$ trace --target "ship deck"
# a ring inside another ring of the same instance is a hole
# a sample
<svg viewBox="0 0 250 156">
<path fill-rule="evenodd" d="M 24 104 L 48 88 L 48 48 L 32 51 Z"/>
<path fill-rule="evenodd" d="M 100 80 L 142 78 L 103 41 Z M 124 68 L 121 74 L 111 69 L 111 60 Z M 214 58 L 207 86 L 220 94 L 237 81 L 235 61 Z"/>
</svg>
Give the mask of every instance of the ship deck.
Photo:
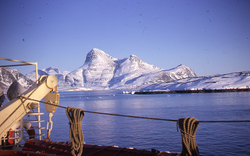
<svg viewBox="0 0 250 156">
<path fill-rule="evenodd" d="M 31 156 L 36 155 L 40 156 L 49 155 L 63 155 L 61 156 L 71 155 L 71 144 L 67 142 L 66 143 L 62 142 L 55 142 L 39 140 L 28 140 L 30 141 L 26 142 L 22 150 L 23 151 L 7 150 L 3 150 L 0 152 L 0 156 L 5 155 L 12 155 Z M 119 147 L 115 146 L 106 146 L 96 145 L 84 144 L 83 149 L 82 156 L 106 156 L 104 155 L 111 156 L 177 156 L 178 154 L 179 153 L 160 152 L 156 150 L 151 150 L 151 151 L 132 148 Z"/>
</svg>

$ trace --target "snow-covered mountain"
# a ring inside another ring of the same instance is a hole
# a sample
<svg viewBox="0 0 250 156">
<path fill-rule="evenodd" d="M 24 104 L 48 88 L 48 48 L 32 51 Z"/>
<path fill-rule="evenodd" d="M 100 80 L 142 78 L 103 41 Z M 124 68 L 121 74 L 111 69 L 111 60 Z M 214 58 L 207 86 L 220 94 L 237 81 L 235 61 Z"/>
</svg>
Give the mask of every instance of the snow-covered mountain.
<svg viewBox="0 0 250 156">
<path fill-rule="evenodd" d="M 16 69 L 6 68 L 0 68 L 0 88 L 6 93 L 10 85 L 16 80 L 25 88 L 27 88 L 31 86 L 34 82 L 30 79 L 26 77 L 22 74 Z"/>
<path fill-rule="evenodd" d="M 190 68 L 183 65 L 179 65 L 178 67 L 168 70 L 165 70 L 155 66 L 156 65 L 151 65 L 144 62 L 135 55 L 131 55 L 127 58 L 120 59 L 114 58 L 110 56 L 104 52 L 98 49 L 93 49 L 87 54 L 85 62 L 82 66 L 70 73 L 65 76 L 65 78 L 60 78 L 59 83 L 59 88 L 64 89 L 70 87 L 78 90 L 91 89 L 112 89 L 137 88 L 143 85 L 176 80 L 186 78 L 196 77 L 196 75 Z"/>
<path fill-rule="evenodd" d="M 61 77 L 65 77 L 68 73 L 71 73 L 67 71 L 62 72 L 57 68 L 52 67 L 48 67 L 48 68 L 40 70 L 38 70 L 38 77 L 40 77 L 42 75 L 54 75 L 58 77 L 59 80 Z M 35 70 L 30 73 L 26 74 L 26 77 L 34 81 L 36 81 L 36 74 Z"/>
<path fill-rule="evenodd" d="M 165 90 L 169 91 L 184 90 L 197 90 L 224 89 L 242 89 L 249 88 L 250 86 L 250 71 L 244 71 L 242 72 L 237 72 L 225 74 L 220 74 L 212 76 L 204 76 L 200 77 L 192 78 L 181 79 L 169 82 L 160 83 L 153 85 L 146 85 L 140 89 L 145 91 L 160 90 Z"/>
<path fill-rule="evenodd" d="M 56 75 L 58 78 L 58 87 L 59 91 L 80 90 L 91 90 L 96 89 L 100 90 L 107 89 L 138 90 L 192 90 L 215 89 L 224 89 L 249 88 L 250 84 L 250 71 L 238 72 L 209 76 L 197 77 L 195 73 L 188 66 L 180 65 L 174 68 L 167 70 L 148 64 L 140 59 L 136 55 L 131 55 L 127 58 L 118 59 L 110 56 L 104 52 L 98 49 L 92 49 L 87 55 L 84 63 L 82 66 L 71 72 L 61 72 L 58 68 L 51 67 L 44 69 L 38 71 L 39 76 L 44 75 Z M 17 81 L 27 89 L 36 80 L 35 75 L 35 70 L 25 76 L 20 73 L 17 69 L 4 68 L 0 68 L 0 86 L 2 90 L 6 92 L 8 88 L 14 80 L 19 80 Z"/>
</svg>

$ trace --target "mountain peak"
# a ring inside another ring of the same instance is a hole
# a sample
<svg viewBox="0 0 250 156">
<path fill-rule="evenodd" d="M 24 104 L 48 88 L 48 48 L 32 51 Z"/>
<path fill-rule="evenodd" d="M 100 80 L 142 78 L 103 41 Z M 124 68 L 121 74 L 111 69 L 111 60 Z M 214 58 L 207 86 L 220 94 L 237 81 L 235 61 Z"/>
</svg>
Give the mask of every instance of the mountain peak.
<svg viewBox="0 0 250 156">
<path fill-rule="evenodd" d="M 140 62 L 141 60 L 141 59 L 134 55 L 130 55 L 129 60 L 135 62 Z"/>
<path fill-rule="evenodd" d="M 91 61 L 95 59 L 102 58 L 107 58 L 112 59 L 112 57 L 107 54 L 103 51 L 96 48 L 94 48 L 87 54 L 85 62 L 87 62 Z"/>
<path fill-rule="evenodd" d="M 53 67 L 49 67 L 41 70 L 44 71 L 48 73 L 52 72 L 55 73 L 53 72 L 60 73 L 62 72 L 57 68 Z"/>
<path fill-rule="evenodd" d="M 88 53 L 99 54 L 107 54 L 105 52 L 99 49 L 95 48 L 94 48 Z"/>
<path fill-rule="evenodd" d="M 179 64 L 179 65 L 174 68 L 186 68 L 188 67 L 182 64 Z"/>
</svg>

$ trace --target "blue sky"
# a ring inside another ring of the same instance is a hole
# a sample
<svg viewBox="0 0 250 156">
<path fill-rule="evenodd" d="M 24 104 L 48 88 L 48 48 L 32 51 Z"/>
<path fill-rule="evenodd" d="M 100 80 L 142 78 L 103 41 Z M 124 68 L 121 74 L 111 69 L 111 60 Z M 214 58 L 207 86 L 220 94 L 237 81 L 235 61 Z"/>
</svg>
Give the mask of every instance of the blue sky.
<svg viewBox="0 0 250 156">
<path fill-rule="evenodd" d="M 9 58 L 32 62 L 38 62 L 38 68 L 41 69 L 52 66 L 58 68 L 62 71 L 72 71 L 83 65 L 87 53 L 93 48 L 97 48 L 105 52 L 115 58 L 122 58 L 129 57 L 132 53 L 149 64 L 153 64 L 161 68 L 169 69 L 181 64 L 191 67 L 198 76 L 202 76 L 249 70 L 250 70 L 250 0 L 204 0 L 200 1 L 196 0 L 115 0 L 82 0 L 68 1 L 60 0 L 56 1 L 36 0 L 0 0 L 0 57 Z M 32 71 L 35 67 L 20 67 L 18 68 L 24 75 Z M 0 64 L 6 64 L 6 61 L 0 61 Z"/>
</svg>

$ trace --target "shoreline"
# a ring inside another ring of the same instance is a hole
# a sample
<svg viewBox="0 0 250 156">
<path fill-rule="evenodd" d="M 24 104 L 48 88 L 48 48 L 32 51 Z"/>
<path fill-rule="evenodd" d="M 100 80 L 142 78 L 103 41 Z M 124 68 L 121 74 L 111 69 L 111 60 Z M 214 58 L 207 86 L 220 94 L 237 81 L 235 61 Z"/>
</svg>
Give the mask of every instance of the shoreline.
<svg viewBox="0 0 250 156">
<path fill-rule="evenodd" d="M 135 91 L 134 94 L 165 94 L 172 93 L 170 94 L 177 93 L 211 93 L 226 92 L 246 92 L 250 91 L 250 88 L 244 88 L 240 89 L 211 89 L 195 90 L 181 90 L 167 91 L 163 90 L 149 91 Z"/>
</svg>

